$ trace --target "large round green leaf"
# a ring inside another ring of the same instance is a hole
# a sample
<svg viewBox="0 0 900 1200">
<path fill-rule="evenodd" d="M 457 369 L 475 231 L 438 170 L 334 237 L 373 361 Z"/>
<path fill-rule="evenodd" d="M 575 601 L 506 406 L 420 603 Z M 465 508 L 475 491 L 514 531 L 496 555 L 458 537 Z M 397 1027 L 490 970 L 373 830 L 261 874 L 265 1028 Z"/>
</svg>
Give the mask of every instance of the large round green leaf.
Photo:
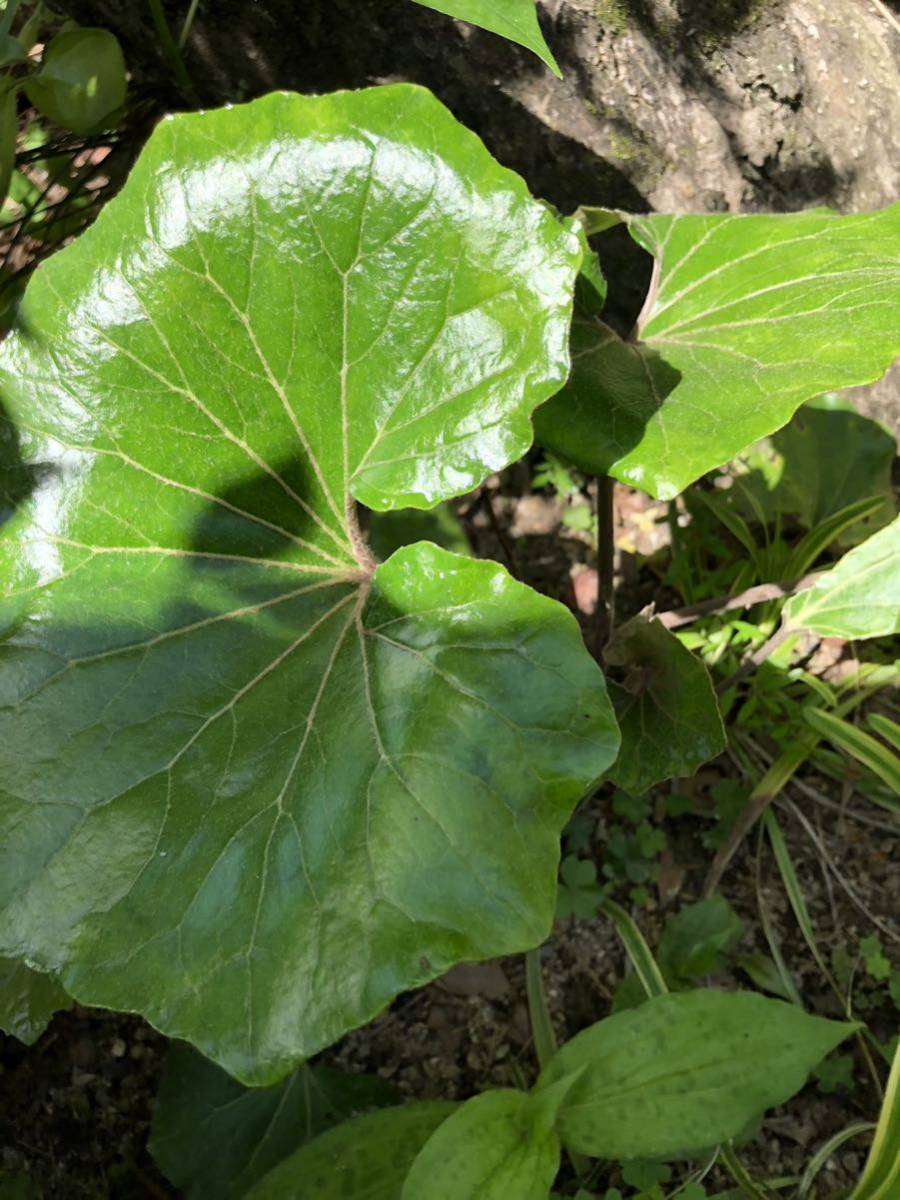
<svg viewBox="0 0 900 1200">
<path fill-rule="evenodd" d="M 671 498 L 700 476 L 735 456 L 752 442 L 786 424 L 800 405 L 820 393 L 877 380 L 900 353 L 900 203 L 878 212 L 840 216 L 826 209 L 780 215 L 628 216 L 629 232 L 656 259 L 653 281 L 633 339 L 623 340 L 594 314 L 580 312 L 572 331 L 573 373 L 566 388 L 539 411 L 536 425 L 540 440 L 592 473 L 605 473 L 660 498 Z M 596 232 L 610 225 L 609 213 L 586 210 L 587 230 Z"/>
<path fill-rule="evenodd" d="M 315 99 L 276 94 L 244 107 L 174 118 L 158 127 L 124 189 L 89 232 L 36 273 L 0 362 L 2 394 L 17 428 L 24 468 L 7 472 L 20 501 L 0 540 L 4 642 L 0 689 L 0 945 L 61 973 L 79 1001 L 139 1011 L 249 1082 L 274 1082 L 306 1056 L 373 1016 L 399 991 L 429 980 L 456 962 L 519 950 L 545 937 L 552 921 L 559 830 L 579 797 L 612 761 L 618 737 L 602 678 L 567 611 L 512 580 L 501 568 L 421 544 L 400 550 L 377 570 L 357 530 L 353 497 L 375 507 L 428 506 L 474 485 L 529 446 L 531 410 L 562 381 L 578 243 L 427 91 L 401 86 Z"/>
</svg>

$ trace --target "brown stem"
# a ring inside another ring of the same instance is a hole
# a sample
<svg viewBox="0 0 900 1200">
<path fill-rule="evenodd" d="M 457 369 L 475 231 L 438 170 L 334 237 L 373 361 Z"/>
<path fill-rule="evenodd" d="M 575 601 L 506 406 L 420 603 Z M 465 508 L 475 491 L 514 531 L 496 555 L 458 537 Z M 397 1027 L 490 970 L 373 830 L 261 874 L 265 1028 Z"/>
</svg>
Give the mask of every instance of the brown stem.
<svg viewBox="0 0 900 1200">
<path fill-rule="evenodd" d="M 490 489 L 484 485 L 481 494 L 481 499 L 488 516 L 492 529 L 500 544 L 505 558 L 508 569 L 511 575 L 519 581 L 523 578 L 513 546 L 505 530 L 501 525 L 496 514 Z"/>
<path fill-rule="evenodd" d="M 735 609 L 746 608 L 765 601 L 780 599 L 788 597 L 811 588 L 820 576 L 819 572 L 809 574 L 795 582 L 760 584 L 734 596 L 713 599 L 689 606 L 661 613 L 657 618 L 667 629 L 675 629 L 706 616 L 721 614 Z"/>
<path fill-rule="evenodd" d="M 596 478 L 597 543 L 598 569 L 598 593 L 595 630 L 595 654 L 599 657 L 612 632 L 615 618 L 614 605 L 614 561 L 615 551 L 614 528 L 614 480 L 605 475 Z"/>
<path fill-rule="evenodd" d="M 348 493 L 345 504 L 345 520 L 346 530 L 354 556 L 364 576 L 370 576 L 374 571 L 377 564 L 360 526 L 357 504 Z"/>
</svg>

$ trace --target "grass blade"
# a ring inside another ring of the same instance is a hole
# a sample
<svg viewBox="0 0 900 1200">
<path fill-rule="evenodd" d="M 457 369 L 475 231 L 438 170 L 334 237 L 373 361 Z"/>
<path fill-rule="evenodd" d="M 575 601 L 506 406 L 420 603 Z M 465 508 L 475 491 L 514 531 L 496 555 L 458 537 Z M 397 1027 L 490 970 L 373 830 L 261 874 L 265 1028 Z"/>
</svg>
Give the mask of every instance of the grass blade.
<svg viewBox="0 0 900 1200">
<path fill-rule="evenodd" d="M 820 970 L 843 1003 L 840 992 L 829 970 L 819 949 L 803 892 L 787 847 L 781 827 L 773 811 L 770 807 L 763 815 L 765 826 L 789 901 L 803 936 Z"/>
<path fill-rule="evenodd" d="M 882 714 L 874 713 L 867 716 L 867 721 L 870 727 L 883 738 L 891 744 L 900 752 L 900 725 Z"/>
<path fill-rule="evenodd" d="M 718 495 L 697 490 L 696 495 L 733 536 L 748 552 L 758 577 L 763 574 L 760 550 L 746 521 Z"/>
<path fill-rule="evenodd" d="M 760 1185 L 753 1180 L 741 1163 L 731 1145 L 722 1145 L 720 1155 L 723 1164 L 738 1186 L 741 1193 L 750 1200 L 769 1200 L 769 1193 Z"/>
<path fill-rule="evenodd" d="M 804 719 L 819 735 L 826 738 L 835 746 L 861 763 L 886 783 L 896 795 L 900 795 L 900 758 L 890 749 L 862 730 L 832 713 L 812 707 L 803 708 Z M 887 805 L 892 811 L 900 812 L 900 805 Z"/>
<path fill-rule="evenodd" d="M 844 997 L 833 975 L 827 966 L 817 944 L 813 927 L 804 896 L 779 823 L 771 808 L 765 812 L 763 819 L 788 898 L 802 934 L 819 969 L 844 1011 L 848 1020 L 853 1020 L 849 998 Z M 856 1033 L 856 1041 L 870 1073 L 877 1095 L 882 1096 L 881 1084 L 870 1053 L 862 1033 Z"/>
<path fill-rule="evenodd" d="M 885 503 L 884 496 L 873 496 L 856 501 L 828 517 L 811 530 L 807 532 L 794 549 L 788 572 L 789 578 L 798 578 L 805 574 L 820 555 L 849 528 L 882 508 Z"/>
<path fill-rule="evenodd" d="M 744 807 L 735 821 L 725 841 L 719 848 L 708 871 L 703 890 L 704 897 L 709 898 L 718 887 L 725 872 L 743 840 L 772 802 L 780 793 L 806 759 L 814 750 L 818 740 L 813 734 L 800 738 L 777 758 L 752 790 Z"/>
<path fill-rule="evenodd" d="M 668 993 L 668 988 L 661 971 L 647 943 L 638 927 L 628 913 L 612 900 L 606 898 L 601 905 L 601 910 L 612 920 L 637 975 L 648 997 L 648 999 Z"/>
<path fill-rule="evenodd" d="M 782 985 L 791 1002 L 803 1009 L 803 1001 L 792 975 L 782 955 L 776 932 L 766 903 L 762 886 L 761 866 L 763 830 L 761 826 L 757 842 L 755 868 L 755 885 L 758 909 L 763 930 L 772 958 Z"/>
<path fill-rule="evenodd" d="M 541 1070 L 549 1063 L 556 1051 L 557 1044 L 544 989 L 539 947 L 525 953 L 526 989 L 529 1016 L 536 1056 Z"/>
<path fill-rule="evenodd" d="M 870 1122 L 857 1122 L 836 1134 L 825 1143 L 810 1160 L 802 1177 L 797 1194 L 797 1200 L 807 1200 L 815 1179 L 830 1157 L 844 1144 L 861 1133 L 869 1131 L 876 1127 Z"/>
<path fill-rule="evenodd" d="M 900 1193 L 900 1044 L 895 1055 L 874 1138 L 861 1178 L 851 1195 L 850 1200 L 894 1200 Z"/>
</svg>

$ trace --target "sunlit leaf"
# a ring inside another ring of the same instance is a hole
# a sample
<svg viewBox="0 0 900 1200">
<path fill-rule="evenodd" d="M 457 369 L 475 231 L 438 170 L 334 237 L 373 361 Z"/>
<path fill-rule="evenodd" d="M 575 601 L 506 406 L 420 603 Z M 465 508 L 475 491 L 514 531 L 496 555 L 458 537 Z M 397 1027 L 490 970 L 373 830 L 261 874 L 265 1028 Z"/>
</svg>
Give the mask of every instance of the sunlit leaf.
<svg viewBox="0 0 900 1200">
<path fill-rule="evenodd" d="M 834 568 L 821 576 L 813 587 L 789 599 L 783 612 L 785 623 L 794 628 L 805 628 L 822 637 L 857 638 L 861 639 L 889 635 L 900 631 L 900 516 L 888 526 L 873 535 L 842 557 Z"/>
<path fill-rule="evenodd" d="M 588 472 L 608 474 L 660 498 L 670 498 L 705 473 L 729 460 L 754 441 L 785 425 L 802 403 L 822 393 L 878 379 L 900 353 L 900 324 L 895 317 L 900 296 L 900 203 L 878 212 L 839 216 L 825 209 L 782 215 L 627 216 L 633 238 L 657 259 L 654 280 L 633 340 L 624 340 L 597 318 L 576 322 L 572 332 L 573 374 L 565 389 L 536 415 L 536 430 L 541 441 Z"/>
<path fill-rule="evenodd" d="M 89 231 L 35 274 L 0 356 L 1 396 L 21 440 L 19 501 L 0 542 L 3 630 L 0 723 L 0 936 L 5 951 L 62 971 L 63 983 L 80 1001 L 141 1012 L 169 1035 L 186 1038 L 246 1083 L 272 1084 L 317 1050 L 373 1016 L 395 996 L 458 963 L 526 949 L 547 936 L 553 917 L 560 831 L 576 802 L 614 758 L 618 737 L 603 681 L 568 611 L 511 579 L 502 568 L 419 543 L 376 566 L 358 530 L 354 499 L 376 508 L 427 507 L 476 485 L 529 447 L 531 411 L 565 376 L 571 294 L 580 257 L 579 242 L 426 91 L 404 85 L 312 99 L 277 93 L 243 107 L 171 118 L 157 127 L 126 185 Z"/>
<path fill-rule="evenodd" d="M 502 36 L 532 51 L 560 78 L 561 73 L 540 29 L 536 13 L 535 0 L 414 0 L 419 4 L 480 27 Z"/>
</svg>

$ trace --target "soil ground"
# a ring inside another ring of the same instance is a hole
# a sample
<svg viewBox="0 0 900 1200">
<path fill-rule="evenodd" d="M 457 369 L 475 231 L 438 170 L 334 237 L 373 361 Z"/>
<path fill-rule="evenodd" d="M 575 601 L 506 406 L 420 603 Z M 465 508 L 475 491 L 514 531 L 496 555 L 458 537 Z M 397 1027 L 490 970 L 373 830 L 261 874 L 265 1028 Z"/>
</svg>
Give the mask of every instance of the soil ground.
<svg viewBox="0 0 900 1200">
<path fill-rule="evenodd" d="M 543 0 L 542 21 L 567 77 L 558 84 L 515 48 L 402 0 L 311 0 L 300 21 L 295 0 L 224 0 L 202 4 L 189 59 L 204 103 L 243 98 L 277 85 L 315 91 L 405 77 L 427 83 L 542 195 L 569 211 L 581 202 L 630 208 L 784 210 L 825 202 L 844 209 L 871 208 L 900 196 L 900 36 L 884 7 L 862 0 L 713 0 Z M 57 1015 L 35 1048 L 0 1038 L 0 1169 L 27 1172 L 49 1200 L 124 1200 L 175 1195 L 146 1152 L 146 1138 L 166 1041 L 138 1018 L 78 1008 Z M 378 1072 L 410 1097 L 463 1098 L 490 1084 L 520 1084 L 536 1074 L 519 959 L 459 968 L 437 984 L 400 998 L 382 1017 L 329 1051 L 325 1060 L 349 1070 Z M 880 922 L 887 955 L 900 964 L 900 844 L 884 813 L 828 781 L 807 773 L 785 796 L 811 824 L 819 847 L 791 808 L 781 815 L 822 951 L 854 946 Z M 477 553 L 503 560 L 511 545 L 522 578 L 577 610 L 591 636 L 577 574 L 591 559 L 586 541 L 563 535 L 558 512 L 507 482 L 494 496 L 495 524 L 474 504 L 466 523 Z M 557 1033 L 563 1038 L 605 1014 L 626 967 L 621 947 L 606 920 L 559 923 L 542 956 Z M 872 1119 L 878 1103 L 862 1070 L 853 1086 L 826 1096 L 813 1087 L 767 1119 L 762 1133 L 741 1153 L 758 1177 L 797 1175 L 817 1146 L 855 1119 Z M 699 896 L 710 855 L 701 843 L 712 784 L 737 770 L 728 760 L 710 765 L 690 787 L 694 816 L 659 819 L 667 840 L 663 874 L 636 916 L 652 946 L 665 915 Z M 178 102 L 147 30 L 145 4 L 115 0 L 66 0 L 57 5 L 80 19 L 118 29 L 139 85 L 149 87 L 154 111 Z M 624 616 L 654 597 L 655 577 L 641 566 L 657 530 L 642 498 L 619 488 L 619 572 Z M 763 862 L 763 890 L 784 954 L 811 1009 L 838 1016 L 836 1005 L 798 932 L 771 862 Z M 762 948 L 752 837 L 740 848 L 721 888 L 745 923 L 744 952 Z M 860 1144 L 851 1141 L 827 1164 L 822 1200 L 844 1195 L 861 1168 Z M 897 373 L 859 398 L 862 409 L 900 428 L 900 378 Z M 896 1033 L 896 1015 L 885 992 L 861 986 L 866 1018 L 882 1042 Z M 623 255 L 614 283 L 626 310 L 641 292 L 642 271 Z M 602 863 L 609 818 L 606 793 L 589 801 L 596 860 Z M 739 971 L 727 971 L 707 981 L 720 987 L 747 986 Z M 820 845 L 837 861 L 839 878 L 824 869 Z"/>
</svg>

